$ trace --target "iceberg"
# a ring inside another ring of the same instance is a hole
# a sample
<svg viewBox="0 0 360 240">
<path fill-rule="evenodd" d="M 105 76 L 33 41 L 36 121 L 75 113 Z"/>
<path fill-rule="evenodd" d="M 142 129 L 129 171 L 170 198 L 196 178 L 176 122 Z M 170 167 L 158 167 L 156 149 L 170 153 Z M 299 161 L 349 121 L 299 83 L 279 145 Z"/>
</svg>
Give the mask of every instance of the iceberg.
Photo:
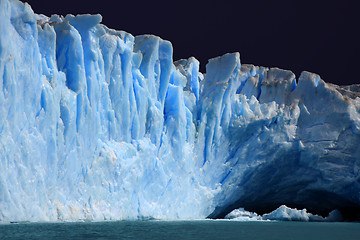
<svg viewBox="0 0 360 240">
<path fill-rule="evenodd" d="M 235 221 L 259 221 L 263 220 L 262 216 L 260 216 L 257 214 L 256 213 L 247 211 L 243 208 L 238 208 L 240 209 L 235 209 L 225 216 L 225 219 L 227 219 Z"/>
<path fill-rule="evenodd" d="M 126 32 L 109 29 L 101 23 L 101 15 L 54 16 L 49 17 L 34 13 L 30 6 L 17 0 L 0 0 L 0 222 L 15 221 L 110 220 L 131 219 L 184 219 L 221 218 L 240 207 L 262 214 L 271 211 L 284 204 L 307 209 L 313 213 L 325 215 L 337 208 L 345 218 L 360 218 L 360 85 L 340 86 L 324 82 L 317 73 L 303 72 L 298 79 L 291 71 L 262 67 L 240 63 L 240 53 L 231 53 L 209 60 L 204 74 L 199 71 L 199 62 L 193 57 L 173 62 L 171 42 L 152 35 L 134 36 Z"/>
<path fill-rule="evenodd" d="M 261 216 L 256 213 L 247 211 L 243 208 L 235 209 L 225 216 L 225 218 L 234 221 L 270 221 L 268 220 L 275 221 L 290 221 L 311 222 L 338 222 L 343 221 L 342 215 L 338 210 L 334 210 L 330 212 L 328 216 L 325 218 L 321 216 L 307 212 L 306 209 L 299 210 L 296 208 L 292 208 L 282 205 L 275 210 L 269 213 L 264 214 Z"/>
<path fill-rule="evenodd" d="M 297 209 L 290 208 L 284 205 L 280 206 L 280 207 L 268 214 L 265 214 L 261 217 L 264 219 L 269 220 L 290 221 L 301 221 L 305 222 L 312 221 L 326 221 L 323 217 L 309 213 L 308 213 L 306 209 L 299 210 Z"/>
</svg>

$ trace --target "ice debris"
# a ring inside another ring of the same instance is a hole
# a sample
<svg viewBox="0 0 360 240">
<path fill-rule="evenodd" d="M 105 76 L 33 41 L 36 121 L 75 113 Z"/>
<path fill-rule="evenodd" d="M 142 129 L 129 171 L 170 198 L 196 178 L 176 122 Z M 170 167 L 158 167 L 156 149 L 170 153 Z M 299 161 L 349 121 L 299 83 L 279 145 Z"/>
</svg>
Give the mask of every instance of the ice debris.
<svg viewBox="0 0 360 240">
<path fill-rule="evenodd" d="M 225 216 L 225 220 L 226 219 L 237 221 L 264 221 L 268 220 L 279 221 L 290 221 L 313 222 L 338 222 L 343 221 L 342 215 L 338 210 L 334 210 L 330 212 L 328 216 L 325 218 L 319 215 L 314 214 L 310 213 L 305 209 L 299 210 L 295 208 L 290 208 L 285 205 L 282 205 L 275 210 L 267 214 L 259 215 L 256 213 L 247 211 L 243 208 L 235 209 Z"/>
</svg>

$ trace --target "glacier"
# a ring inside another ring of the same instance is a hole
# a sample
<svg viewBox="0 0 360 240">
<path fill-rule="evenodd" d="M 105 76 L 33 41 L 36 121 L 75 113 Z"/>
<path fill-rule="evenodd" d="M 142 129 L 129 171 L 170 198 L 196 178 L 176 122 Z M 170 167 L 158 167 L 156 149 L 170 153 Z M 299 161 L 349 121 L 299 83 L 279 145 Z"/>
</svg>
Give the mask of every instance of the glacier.
<svg viewBox="0 0 360 240">
<path fill-rule="evenodd" d="M 111 220 L 130 219 L 185 219 L 222 218 L 235 209 L 242 207 L 259 214 L 270 212 L 284 204 L 325 216 L 335 208 L 346 217 L 360 220 L 360 85 L 340 86 L 324 82 L 319 75 L 304 71 L 298 78 L 290 71 L 240 63 L 240 53 L 231 53 L 209 60 L 204 74 L 199 71 L 199 63 L 194 57 L 173 62 L 171 42 L 152 35 L 133 36 L 127 32 L 110 29 L 103 25 L 101 15 L 50 16 L 35 14 L 29 5 L 16 0 L 0 0 L 0 222 L 15 221 Z"/>
</svg>

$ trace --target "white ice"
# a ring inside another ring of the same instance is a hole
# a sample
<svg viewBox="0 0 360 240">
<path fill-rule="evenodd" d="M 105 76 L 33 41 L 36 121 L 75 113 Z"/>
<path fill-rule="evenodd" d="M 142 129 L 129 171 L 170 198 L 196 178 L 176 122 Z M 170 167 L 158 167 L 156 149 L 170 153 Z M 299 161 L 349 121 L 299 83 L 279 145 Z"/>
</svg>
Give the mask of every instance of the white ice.
<svg viewBox="0 0 360 240">
<path fill-rule="evenodd" d="M 240 64 L 240 53 L 228 54 L 209 60 L 205 75 L 199 72 L 199 62 L 193 57 L 173 63 L 171 42 L 152 35 L 134 36 L 123 31 L 112 30 L 101 24 L 102 15 L 52 16 L 36 15 L 29 5 L 16 0 L 0 0 L 0 221 L 46 221 L 86 219 L 93 220 L 154 218 L 161 219 L 196 219 L 226 214 L 234 203 L 245 204 L 268 204 L 273 201 L 296 204 L 301 202 L 319 208 L 334 209 L 334 205 L 349 204 L 360 206 L 360 107 L 359 88 L 355 86 L 341 87 L 326 83 L 316 74 L 303 72 L 298 80 L 291 71 Z M 311 200 L 320 196 L 327 196 L 333 200 L 320 203 Z"/>
</svg>

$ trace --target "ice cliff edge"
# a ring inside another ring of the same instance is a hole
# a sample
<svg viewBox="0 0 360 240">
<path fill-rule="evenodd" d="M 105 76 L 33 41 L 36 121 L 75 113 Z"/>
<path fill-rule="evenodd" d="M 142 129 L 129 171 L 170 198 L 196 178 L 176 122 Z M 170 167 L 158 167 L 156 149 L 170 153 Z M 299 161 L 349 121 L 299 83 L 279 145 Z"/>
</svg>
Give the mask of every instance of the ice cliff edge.
<svg viewBox="0 0 360 240">
<path fill-rule="evenodd" d="M 199 72 L 199 62 L 194 58 L 172 62 L 172 44 L 153 35 L 135 36 L 122 31 L 112 30 L 101 24 L 101 15 L 57 16 L 46 16 L 34 14 L 30 6 L 16 0 L 0 0 L 0 221 L 45 221 L 87 219 L 93 220 L 158 218 L 163 219 L 188 219 L 224 216 L 232 210 L 241 207 L 261 213 L 268 212 L 283 204 L 325 214 L 336 208 L 354 218 L 360 211 L 360 87 L 356 85 L 343 87 L 325 83 L 318 75 L 304 71 L 298 80 L 292 72 L 275 68 L 267 68 L 241 64 L 239 53 L 228 54 L 209 60 L 204 75 Z"/>
</svg>

